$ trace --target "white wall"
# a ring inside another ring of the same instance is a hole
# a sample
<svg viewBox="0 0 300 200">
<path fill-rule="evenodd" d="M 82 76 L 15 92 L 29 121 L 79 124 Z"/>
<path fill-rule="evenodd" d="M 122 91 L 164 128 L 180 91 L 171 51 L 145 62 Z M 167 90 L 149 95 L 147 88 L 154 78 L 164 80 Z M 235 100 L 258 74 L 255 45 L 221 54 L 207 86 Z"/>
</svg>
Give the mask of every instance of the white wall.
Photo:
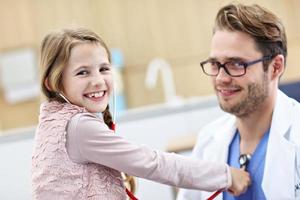
<svg viewBox="0 0 300 200">
<path fill-rule="evenodd" d="M 33 139 L 31 138 L 22 139 L 11 142 L 0 142 L 0 156 L 1 160 L 0 169 L 0 200 L 31 200 L 30 193 L 30 176 L 31 156 L 33 144 Z"/>
<path fill-rule="evenodd" d="M 126 113 L 122 116 L 120 116 L 116 134 L 120 134 L 134 143 L 145 144 L 154 149 L 160 150 L 164 150 L 171 138 L 185 135 L 196 134 L 202 126 L 222 113 L 217 106 L 215 98 L 202 101 L 195 101 L 183 104 L 179 106 L 158 106 L 145 109 L 140 109 Z M 0 199 L 11 200 L 30 200 L 30 174 L 31 156 L 33 144 L 33 129 L 31 132 L 15 136 L 10 139 L 4 137 L 0 138 L 0 155 L 1 159 L 0 170 Z M 157 199 L 172 200 L 173 198 L 171 187 L 143 179 L 139 179 L 137 197 L 143 200 L 150 200 Z"/>
</svg>

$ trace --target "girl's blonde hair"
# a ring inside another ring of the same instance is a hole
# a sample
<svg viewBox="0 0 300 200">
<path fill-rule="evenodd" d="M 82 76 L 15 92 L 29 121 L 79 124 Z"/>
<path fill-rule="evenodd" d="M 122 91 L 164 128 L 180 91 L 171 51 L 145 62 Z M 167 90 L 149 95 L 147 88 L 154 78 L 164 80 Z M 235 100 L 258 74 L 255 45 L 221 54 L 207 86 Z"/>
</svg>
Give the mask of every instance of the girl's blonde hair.
<svg viewBox="0 0 300 200">
<path fill-rule="evenodd" d="M 51 101 L 56 100 L 54 101 L 66 102 L 59 94 L 63 91 L 62 78 L 62 74 L 65 67 L 68 63 L 71 54 L 71 50 L 76 46 L 80 44 L 87 43 L 93 43 L 101 45 L 106 50 L 108 57 L 109 62 L 111 62 L 111 54 L 107 46 L 100 36 L 94 32 L 90 30 L 83 28 L 75 28 L 71 29 L 64 29 L 57 31 L 52 32 L 46 35 L 42 41 L 40 51 L 41 82 L 42 93 L 43 93 L 47 100 Z M 110 128 L 113 122 L 111 114 L 109 110 L 109 105 L 103 112 L 103 116 L 105 122 Z M 134 190 L 135 188 L 135 183 L 132 178 L 132 177 L 125 175 L 124 181 L 129 183 L 130 188 Z"/>
</svg>

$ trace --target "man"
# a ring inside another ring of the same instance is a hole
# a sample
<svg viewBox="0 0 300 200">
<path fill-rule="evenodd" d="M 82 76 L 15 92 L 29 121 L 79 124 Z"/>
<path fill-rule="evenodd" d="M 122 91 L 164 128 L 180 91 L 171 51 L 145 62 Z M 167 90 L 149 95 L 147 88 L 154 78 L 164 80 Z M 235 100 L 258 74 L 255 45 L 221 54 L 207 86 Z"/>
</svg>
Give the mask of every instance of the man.
<svg viewBox="0 0 300 200">
<path fill-rule="evenodd" d="M 228 114 L 203 128 L 193 152 L 193 157 L 215 161 L 226 161 L 230 166 L 239 167 L 243 163 L 239 163 L 239 159 L 242 154 L 247 160 L 246 170 L 250 173 L 252 183 L 245 193 L 235 198 L 226 190 L 215 198 L 229 200 L 237 199 L 241 200 L 248 199 L 262 200 L 266 199 L 277 200 L 300 199 L 300 104 L 282 93 L 278 88 L 279 80 L 284 71 L 287 53 L 287 43 L 284 27 L 278 17 L 269 11 L 257 5 L 248 6 L 240 4 L 229 4 L 219 10 L 216 18 L 211 45 L 210 58 L 200 64 L 205 74 L 211 76 L 213 85 L 221 108 Z M 206 199 L 214 193 L 187 190 L 180 190 L 177 200 L 197 200 Z"/>
</svg>

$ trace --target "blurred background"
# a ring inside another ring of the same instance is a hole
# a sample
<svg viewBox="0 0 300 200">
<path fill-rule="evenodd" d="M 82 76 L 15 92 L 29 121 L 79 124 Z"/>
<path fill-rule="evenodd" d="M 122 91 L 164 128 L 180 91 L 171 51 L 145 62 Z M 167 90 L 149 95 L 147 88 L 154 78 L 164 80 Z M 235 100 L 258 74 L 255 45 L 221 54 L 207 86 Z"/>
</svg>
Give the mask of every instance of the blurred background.
<svg viewBox="0 0 300 200">
<path fill-rule="evenodd" d="M 71 27 L 84 27 L 92 29 L 100 35 L 112 50 L 118 89 L 117 93 L 119 117 L 119 133 L 135 142 L 143 143 L 160 150 L 178 151 L 185 150 L 193 145 L 193 138 L 201 126 L 221 113 L 213 96 L 213 91 L 209 79 L 202 72 L 198 63 L 208 57 L 215 15 L 220 7 L 232 1 L 218 0 L 205 1 L 201 0 L 50 0 L 0 0 L 0 155 L 2 159 L 0 166 L 0 199 L 29 199 L 30 187 L 30 158 L 34 134 L 34 129 L 38 120 L 38 112 L 41 101 L 39 89 L 39 45 L 45 34 L 55 29 Z M 248 0 L 246 1 L 235 1 L 249 4 L 257 3 L 271 10 L 281 18 L 286 28 L 288 39 L 288 56 L 286 72 L 282 78 L 282 88 L 291 91 L 291 95 L 299 95 L 300 70 L 298 57 L 300 50 L 300 0 Z M 173 199 L 172 189 L 156 184 L 140 181 L 138 192 L 141 199 Z M 6 195 L 5 191 L 14 191 L 19 190 L 19 196 Z M 172 127 L 165 126 L 170 123 Z"/>
</svg>

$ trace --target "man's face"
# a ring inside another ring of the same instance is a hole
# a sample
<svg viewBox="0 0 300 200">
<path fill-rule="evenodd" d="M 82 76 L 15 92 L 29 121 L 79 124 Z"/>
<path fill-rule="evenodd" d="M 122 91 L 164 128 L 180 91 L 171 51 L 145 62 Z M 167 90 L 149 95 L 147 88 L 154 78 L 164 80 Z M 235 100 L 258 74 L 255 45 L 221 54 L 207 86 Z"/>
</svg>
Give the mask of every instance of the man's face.
<svg viewBox="0 0 300 200">
<path fill-rule="evenodd" d="M 267 72 L 264 72 L 262 62 L 259 62 L 246 68 L 246 74 L 240 77 L 232 77 L 225 72 L 223 68 L 221 68 L 218 75 L 212 77 L 213 85 L 221 108 L 226 112 L 228 112 L 240 117 L 246 116 L 258 110 L 262 105 L 266 103 L 266 100 L 269 95 L 270 80 Z M 223 63 L 234 60 L 245 62 L 247 62 L 259 59 L 263 57 L 262 53 L 257 50 L 254 40 L 247 34 L 240 32 L 235 32 L 224 30 L 218 30 L 213 35 L 211 47 L 210 58 L 219 62 Z"/>
</svg>

